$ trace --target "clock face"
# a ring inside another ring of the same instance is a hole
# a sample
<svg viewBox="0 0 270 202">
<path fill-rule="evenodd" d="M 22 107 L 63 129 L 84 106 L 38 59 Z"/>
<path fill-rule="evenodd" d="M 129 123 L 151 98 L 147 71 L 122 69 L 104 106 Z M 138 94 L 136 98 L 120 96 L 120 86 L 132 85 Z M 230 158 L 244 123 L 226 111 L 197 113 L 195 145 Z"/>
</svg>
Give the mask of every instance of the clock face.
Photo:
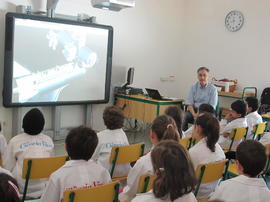
<svg viewBox="0 0 270 202">
<path fill-rule="evenodd" d="M 242 13 L 239 11 L 230 11 L 232 12 L 228 13 L 225 19 L 225 25 L 228 30 L 232 32 L 234 32 L 240 30 L 243 25 L 244 21 L 244 17 Z"/>
</svg>

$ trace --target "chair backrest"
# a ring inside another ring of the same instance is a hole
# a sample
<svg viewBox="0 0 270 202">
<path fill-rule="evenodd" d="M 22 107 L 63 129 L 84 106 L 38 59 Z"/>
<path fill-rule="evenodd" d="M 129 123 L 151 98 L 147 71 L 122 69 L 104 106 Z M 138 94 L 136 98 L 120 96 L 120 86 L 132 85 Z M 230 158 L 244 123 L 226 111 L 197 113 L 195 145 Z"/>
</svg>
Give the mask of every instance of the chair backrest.
<svg viewBox="0 0 270 202">
<path fill-rule="evenodd" d="M 154 175 L 148 174 L 143 174 L 145 175 L 141 175 L 139 181 L 137 192 L 138 193 L 144 193 L 149 191 L 153 188 L 153 184 L 155 177 Z"/>
<path fill-rule="evenodd" d="M 24 159 L 23 163 L 23 167 L 22 178 L 26 180 L 27 174 L 29 171 L 30 169 L 30 174 L 29 179 L 36 179 L 49 178 L 50 175 L 55 171 L 64 165 L 68 158 L 68 156 L 55 156 L 57 157 L 39 158 L 30 158 Z"/>
<path fill-rule="evenodd" d="M 238 128 L 232 129 L 230 136 L 230 138 L 237 141 L 237 140 L 241 140 L 246 136 L 248 129 L 248 127 L 244 127 L 242 128 Z"/>
<path fill-rule="evenodd" d="M 269 157 L 270 155 L 270 144 L 266 144 L 265 146 L 266 148 L 266 152 Z"/>
<path fill-rule="evenodd" d="M 230 132 L 230 137 L 232 141 L 231 142 L 230 147 L 229 145 L 229 150 L 227 151 L 231 151 L 233 144 L 235 140 L 238 141 L 244 139 L 246 136 L 248 131 L 248 127 L 244 127 L 242 128 L 238 128 L 232 129 L 231 134 Z"/>
<path fill-rule="evenodd" d="M 261 123 L 260 123 L 253 126 L 254 135 L 253 138 L 254 139 L 256 135 L 260 135 L 264 134 L 264 133 L 266 129 L 267 123 L 265 122 Z"/>
<path fill-rule="evenodd" d="M 118 202 L 118 196 L 120 183 L 116 180 L 115 182 L 108 184 L 95 187 L 91 188 L 72 190 L 68 190 L 64 192 L 63 198 L 63 202 L 111 202 Z"/>
<path fill-rule="evenodd" d="M 266 174 L 270 171 L 270 144 L 267 144 L 266 146 L 265 144 L 267 156 L 268 157 L 267 160 L 264 170 L 262 171 L 262 175 L 261 176 L 265 175 Z M 267 180 L 263 177 L 265 180 L 265 181 Z"/>
<path fill-rule="evenodd" d="M 138 160 L 141 156 L 143 156 L 145 144 L 143 143 L 138 143 L 138 144 L 123 146 L 116 146 L 112 147 L 111 153 L 109 161 L 112 165 L 111 172 L 111 176 L 113 176 L 114 169 L 116 164 L 121 164 L 134 162 Z"/>
<path fill-rule="evenodd" d="M 24 159 L 23 163 L 22 178 L 25 179 L 25 184 L 23 193 L 22 202 L 25 200 L 27 192 L 28 184 L 30 179 L 36 179 L 49 178 L 49 177 L 52 173 L 58 169 L 63 166 L 68 159 L 68 156 L 56 156 L 58 157 L 38 158 L 30 158 Z"/>
<path fill-rule="evenodd" d="M 196 196 L 199 190 L 200 185 L 203 184 L 216 181 L 222 178 L 226 167 L 226 162 L 229 160 L 225 159 L 227 160 L 218 161 L 213 163 L 203 164 L 199 164 L 197 168 L 196 169 L 196 175 L 198 180 L 196 188 L 194 193 L 195 195 Z"/>
<path fill-rule="evenodd" d="M 181 144 L 184 148 L 189 149 L 189 148 L 191 145 L 192 137 L 186 137 L 188 138 L 179 139 L 179 144 Z"/>
</svg>

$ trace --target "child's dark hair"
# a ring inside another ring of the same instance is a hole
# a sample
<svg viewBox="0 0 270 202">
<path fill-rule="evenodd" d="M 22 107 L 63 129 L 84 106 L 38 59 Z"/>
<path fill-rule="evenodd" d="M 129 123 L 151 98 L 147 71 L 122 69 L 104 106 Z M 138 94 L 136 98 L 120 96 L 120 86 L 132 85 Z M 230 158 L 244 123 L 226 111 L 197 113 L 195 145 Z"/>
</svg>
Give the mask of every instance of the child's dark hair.
<svg viewBox="0 0 270 202">
<path fill-rule="evenodd" d="M 151 128 L 153 132 L 155 132 L 159 141 L 163 140 L 170 139 L 177 141 L 179 140 L 179 135 L 177 127 L 174 120 L 169 116 L 165 115 L 161 115 L 161 116 L 156 117 L 152 124 Z"/>
<path fill-rule="evenodd" d="M 197 125 L 201 127 L 202 129 L 202 133 L 201 135 L 206 138 L 207 147 L 213 152 L 215 152 L 215 145 L 217 142 L 219 138 L 219 133 L 220 129 L 219 122 L 216 117 L 209 113 L 204 113 L 200 115 L 196 118 L 195 125 Z"/>
<path fill-rule="evenodd" d="M 36 135 L 40 134 L 43 129 L 45 124 L 45 120 L 43 115 L 41 111 L 37 108 L 34 108 L 32 109 L 26 113 L 23 119 L 23 122 L 22 127 L 24 130 L 24 132 L 30 135 Z"/>
<path fill-rule="evenodd" d="M 253 140 L 245 140 L 239 144 L 236 150 L 236 158 L 242 166 L 243 168 L 243 172 L 251 177 L 255 177 L 259 175 L 260 173 L 264 168 L 267 160 L 266 149 L 260 142 Z"/>
<path fill-rule="evenodd" d="M 199 110 L 199 114 L 207 112 L 208 113 L 214 114 L 215 112 L 215 110 L 212 105 L 208 104 L 201 104 L 199 107 L 198 112 Z"/>
<path fill-rule="evenodd" d="M 0 191 L 1 201 L 6 202 L 20 202 L 19 193 L 18 185 L 15 179 L 8 175 L 4 173 L 0 173 Z"/>
<path fill-rule="evenodd" d="M 182 129 L 183 115 L 183 111 L 180 107 L 176 106 L 172 106 L 168 107 L 165 111 L 165 114 L 173 118 L 176 124 L 180 137 L 181 139 L 183 135 L 182 133 Z"/>
<path fill-rule="evenodd" d="M 245 100 L 248 106 L 248 107 L 252 108 L 252 112 L 256 111 L 258 109 L 259 103 L 257 98 L 255 97 L 247 97 L 246 100 Z"/>
<path fill-rule="evenodd" d="M 98 142 L 98 138 L 96 132 L 90 128 L 84 126 L 80 126 L 71 130 L 68 134 L 65 141 L 66 145 L 67 152 L 69 156 L 72 160 L 81 160 L 81 159 L 85 160 L 89 160 L 92 156 L 97 146 Z"/>
<path fill-rule="evenodd" d="M 237 114 L 241 114 L 241 117 L 245 117 L 247 112 L 247 106 L 245 102 L 241 100 L 238 100 L 234 101 L 231 105 L 231 109 L 235 111 Z"/>
<path fill-rule="evenodd" d="M 103 113 L 103 117 L 104 123 L 108 129 L 112 130 L 117 129 L 119 129 L 123 127 L 124 121 L 124 117 L 125 119 L 123 112 L 119 107 L 115 106 L 108 106 L 110 107 L 106 107 Z"/>
<path fill-rule="evenodd" d="M 178 198 L 193 191 L 196 184 L 195 173 L 194 168 L 192 164 L 188 153 L 186 149 L 182 146 L 176 142 L 171 140 L 164 140 L 155 146 L 151 153 L 151 157 L 154 171 L 157 176 L 153 184 L 153 192 L 156 198 L 163 198 L 169 196 L 171 201 L 173 201 Z"/>
</svg>

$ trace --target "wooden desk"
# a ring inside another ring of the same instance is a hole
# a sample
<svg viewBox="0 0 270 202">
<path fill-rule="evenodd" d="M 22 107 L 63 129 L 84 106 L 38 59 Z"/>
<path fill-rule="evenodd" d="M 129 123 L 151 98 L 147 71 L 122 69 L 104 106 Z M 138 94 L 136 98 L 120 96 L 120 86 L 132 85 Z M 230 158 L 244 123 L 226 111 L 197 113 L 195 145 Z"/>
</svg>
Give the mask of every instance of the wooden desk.
<svg viewBox="0 0 270 202">
<path fill-rule="evenodd" d="M 224 97 L 239 99 L 243 99 L 247 97 L 257 97 L 257 88 L 255 87 L 245 87 L 242 92 L 229 92 L 219 91 L 218 94 L 219 96 Z M 251 89 L 254 92 L 250 92 Z"/>
<path fill-rule="evenodd" d="M 170 101 L 161 101 L 152 99 L 143 95 L 126 95 L 118 94 L 114 96 L 116 101 L 115 103 L 117 107 L 118 105 L 124 111 L 124 115 L 129 118 L 133 118 L 137 120 L 139 120 L 150 123 L 159 115 L 164 114 L 165 111 L 167 107 L 177 105 L 181 107 L 182 109 L 183 105 L 183 99 L 179 99 Z"/>
</svg>

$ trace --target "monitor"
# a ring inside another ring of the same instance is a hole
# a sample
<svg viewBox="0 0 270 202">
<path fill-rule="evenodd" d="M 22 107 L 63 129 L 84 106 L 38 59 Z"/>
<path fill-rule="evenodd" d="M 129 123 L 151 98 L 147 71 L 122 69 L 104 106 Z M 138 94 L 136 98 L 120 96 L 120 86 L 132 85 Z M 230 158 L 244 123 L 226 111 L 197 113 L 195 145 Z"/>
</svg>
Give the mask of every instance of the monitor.
<svg viewBox="0 0 270 202">
<path fill-rule="evenodd" d="M 122 87 L 124 88 L 128 87 L 127 86 L 132 84 L 133 82 L 134 73 L 135 69 L 132 67 L 130 68 L 129 69 L 127 75 L 127 81 L 125 85 Z"/>
<path fill-rule="evenodd" d="M 4 73 L 3 103 L 5 107 L 30 106 L 55 105 L 78 104 L 92 104 L 105 103 L 109 102 L 112 59 L 113 33 L 113 28 L 109 26 L 47 17 L 13 13 L 7 13 L 6 18 L 5 50 Z"/>
</svg>

